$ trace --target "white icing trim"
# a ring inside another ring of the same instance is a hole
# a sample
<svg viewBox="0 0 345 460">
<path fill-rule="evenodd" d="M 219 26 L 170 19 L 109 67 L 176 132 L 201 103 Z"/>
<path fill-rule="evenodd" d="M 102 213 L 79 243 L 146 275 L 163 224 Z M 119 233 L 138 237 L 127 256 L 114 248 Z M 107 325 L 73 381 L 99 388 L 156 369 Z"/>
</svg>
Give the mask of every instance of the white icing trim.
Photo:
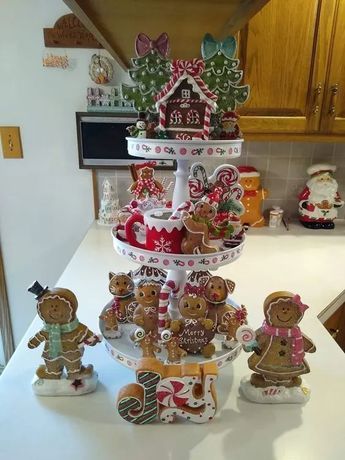
<svg viewBox="0 0 345 460">
<path fill-rule="evenodd" d="M 69 320 L 66 322 L 70 322 L 72 319 L 72 313 L 74 310 L 70 301 L 63 297 L 60 297 L 58 294 L 54 295 L 45 296 L 37 303 L 37 307 L 38 307 L 46 300 L 52 300 L 56 299 L 61 300 L 68 304 L 68 305 L 70 309 L 70 313 Z M 38 311 L 38 313 L 38 314 L 40 318 L 44 321 L 46 320 L 41 316 L 40 311 Z"/>
<path fill-rule="evenodd" d="M 144 221 L 147 226 L 151 231 L 154 227 L 158 231 L 162 231 L 163 229 L 167 231 L 167 233 L 171 233 L 175 229 L 181 231 L 183 227 L 183 220 L 165 220 L 158 218 L 159 217 L 152 214 L 163 213 L 168 213 L 172 214 L 172 208 L 159 208 L 152 210 L 150 210 L 144 213 Z"/>
<path fill-rule="evenodd" d="M 172 127 L 168 126 L 170 127 L 166 128 L 166 131 L 178 131 L 195 132 L 200 132 L 204 130 L 201 128 L 187 128 L 183 126 L 179 127 Z"/>
<path fill-rule="evenodd" d="M 192 88 L 194 92 L 198 93 L 201 99 L 206 101 L 212 108 L 214 110 L 218 109 L 217 108 L 217 103 L 211 99 L 208 98 L 203 92 L 193 77 L 185 72 L 176 80 L 176 81 L 171 88 L 160 100 L 156 102 L 156 107 L 159 111 L 159 108 L 160 104 L 165 102 L 171 96 L 182 81 L 186 79 L 189 84 L 191 84 Z"/>
</svg>

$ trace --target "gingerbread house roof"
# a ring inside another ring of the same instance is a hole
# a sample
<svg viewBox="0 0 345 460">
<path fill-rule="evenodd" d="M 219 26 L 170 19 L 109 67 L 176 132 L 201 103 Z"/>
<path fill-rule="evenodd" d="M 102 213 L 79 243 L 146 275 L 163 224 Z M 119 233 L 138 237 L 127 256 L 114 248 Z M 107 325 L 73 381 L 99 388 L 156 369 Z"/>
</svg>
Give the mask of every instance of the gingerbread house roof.
<svg viewBox="0 0 345 460">
<path fill-rule="evenodd" d="M 199 76 L 193 76 L 185 72 L 182 74 L 177 74 L 173 75 L 169 82 L 165 86 L 158 94 L 154 96 L 156 103 L 157 110 L 159 110 L 159 105 L 165 102 L 173 94 L 175 90 L 180 84 L 183 80 L 187 80 L 188 83 L 191 84 L 193 91 L 199 94 L 201 100 L 205 101 L 206 103 L 210 105 L 212 109 L 216 110 L 217 106 L 216 102 L 218 98 L 218 96 L 209 90 L 208 86 L 204 82 Z"/>
</svg>

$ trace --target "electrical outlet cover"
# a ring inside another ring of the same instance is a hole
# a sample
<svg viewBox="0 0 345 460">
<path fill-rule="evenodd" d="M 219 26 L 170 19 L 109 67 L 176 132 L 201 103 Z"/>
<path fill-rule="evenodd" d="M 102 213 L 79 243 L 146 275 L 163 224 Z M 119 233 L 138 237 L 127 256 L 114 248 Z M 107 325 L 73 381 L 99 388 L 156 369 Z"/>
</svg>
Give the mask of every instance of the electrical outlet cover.
<svg viewBox="0 0 345 460">
<path fill-rule="evenodd" d="M 3 158 L 23 158 L 22 146 L 21 142 L 20 131 L 20 127 L 0 127 L 0 133 L 2 146 Z"/>
</svg>

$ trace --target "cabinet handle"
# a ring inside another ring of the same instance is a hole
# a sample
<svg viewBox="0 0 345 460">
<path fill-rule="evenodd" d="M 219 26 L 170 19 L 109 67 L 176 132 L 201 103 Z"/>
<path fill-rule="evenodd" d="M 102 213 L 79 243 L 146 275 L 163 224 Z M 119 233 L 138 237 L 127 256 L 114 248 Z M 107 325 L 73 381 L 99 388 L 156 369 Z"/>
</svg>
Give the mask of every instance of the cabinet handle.
<svg viewBox="0 0 345 460">
<path fill-rule="evenodd" d="M 312 110 L 312 114 L 315 115 L 319 112 L 320 108 L 319 101 L 319 97 L 321 93 L 322 89 L 322 85 L 320 81 L 314 90 L 314 98 Z"/>
<path fill-rule="evenodd" d="M 338 93 L 339 87 L 338 83 L 337 83 L 330 87 L 331 94 L 329 110 L 329 114 L 330 116 L 334 116 L 336 111 L 336 98 Z"/>
</svg>

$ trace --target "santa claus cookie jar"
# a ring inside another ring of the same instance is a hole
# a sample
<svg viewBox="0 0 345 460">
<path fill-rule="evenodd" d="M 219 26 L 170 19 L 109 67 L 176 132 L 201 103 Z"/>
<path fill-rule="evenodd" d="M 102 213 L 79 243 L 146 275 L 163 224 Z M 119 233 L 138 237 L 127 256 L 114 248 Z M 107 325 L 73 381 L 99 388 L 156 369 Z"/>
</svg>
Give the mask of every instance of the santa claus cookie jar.
<svg viewBox="0 0 345 460">
<path fill-rule="evenodd" d="M 245 208 L 245 212 L 241 217 L 241 222 L 252 227 L 261 227 L 265 225 L 265 221 L 262 212 L 262 201 L 267 198 L 268 192 L 267 190 L 261 187 L 261 183 L 260 174 L 257 169 L 251 166 L 239 166 L 238 169 L 240 173 L 240 185 L 244 188 L 244 193 L 241 201 Z"/>
<path fill-rule="evenodd" d="M 316 164 L 308 167 L 307 172 L 310 177 L 304 189 L 299 196 L 299 216 L 300 221 L 305 227 L 315 229 L 334 229 L 334 221 L 337 217 L 338 209 L 345 205 L 338 192 L 338 185 L 333 175 L 337 166 L 326 164 Z"/>
<path fill-rule="evenodd" d="M 261 327 L 254 333 L 251 341 L 243 346 L 245 351 L 255 351 L 248 360 L 248 367 L 255 372 L 249 377 L 242 379 L 241 384 L 241 390 L 245 397 L 253 402 L 266 403 L 303 403 L 309 400 L 310 389 L 300 376 L 310 372 L 309 365 L 304 358 L 306 352 L 310 353 L 315 352 L 316 348 L 312 341 L 302 333 L 298 325 L 308 307 L 301 300 L 300 296 L 286 291 L 279 291 L 270 294 L 265 300 L 263 305 L 265 319 Z"/>
</svg>

